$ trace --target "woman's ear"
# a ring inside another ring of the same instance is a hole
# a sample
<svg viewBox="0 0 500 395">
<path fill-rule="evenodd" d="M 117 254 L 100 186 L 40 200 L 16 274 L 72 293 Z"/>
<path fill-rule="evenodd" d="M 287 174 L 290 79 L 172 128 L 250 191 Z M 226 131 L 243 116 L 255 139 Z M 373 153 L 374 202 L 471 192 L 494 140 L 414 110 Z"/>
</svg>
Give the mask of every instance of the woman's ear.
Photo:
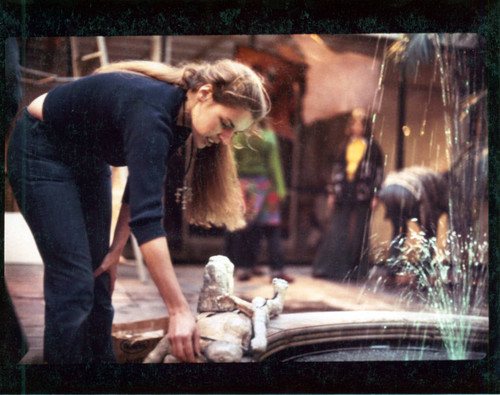
<svg viewBox="0 0 500 395">
<path fill-rule="evenodd" d="M 210 84 L 205 84 L 198 89 L 197 95 L 197 99 L 201 101 L 204 101 L 212 97 L 213 89 L 212 85 Z"/>
</svg>

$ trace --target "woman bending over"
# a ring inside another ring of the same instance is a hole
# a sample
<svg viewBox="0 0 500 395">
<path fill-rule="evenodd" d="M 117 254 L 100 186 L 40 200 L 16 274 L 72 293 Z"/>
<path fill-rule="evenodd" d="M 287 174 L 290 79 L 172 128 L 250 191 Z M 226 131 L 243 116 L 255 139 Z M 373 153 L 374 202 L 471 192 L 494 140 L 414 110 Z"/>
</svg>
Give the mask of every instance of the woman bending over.
<svg viewBox="0 0 500 395">
<path fill-rule="evenodd" d="M 75 363 L 114 362 L 111 333 L 113 314 L 111 299 L 120 255 L 131 231 L 137 240 L 148 268 L 169 312 L 168 335 L 175 357 L 191 363 L 199 352 L 199 336 L 194 318 L 177 280 L 169 253 L 166 234 L 162 226 L 162 187 L 168 159 L 184 144 L 191 157 L 185 183 L 193 198 L 185 200 L 188 217 L 193 224 L 223 226 L 231 230 L 244 226 L 243 205 L 230 144 L 234 133 L 246 131 L 269 112 L 269 100 L 260 78 L 248 67 L 231 60 L 223 60 L 210 64 L 190 64 L 183 67 L 174 67 L 147 61 L 122 62 L 103 67 L 94 74 L 55 88 L 34 100 L 25 110 L 15 126 L 8 148 L 8 175 L 19 207 L 33 233 L 44 264 L 45 329 L 44 340 L 44 360 L 48 363 Z M 110 247 L 111 199 L 110 166 L 128 166 L 128 177 L 113 242 Z"/>
</svg>

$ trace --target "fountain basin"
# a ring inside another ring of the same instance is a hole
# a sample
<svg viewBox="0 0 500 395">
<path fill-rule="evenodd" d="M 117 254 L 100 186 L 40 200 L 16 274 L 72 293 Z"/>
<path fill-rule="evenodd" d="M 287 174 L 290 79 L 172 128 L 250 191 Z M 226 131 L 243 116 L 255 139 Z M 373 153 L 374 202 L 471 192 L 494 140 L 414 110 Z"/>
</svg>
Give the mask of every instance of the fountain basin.
<svg viewBox="0 0 500 395">
<path fill-rule="evenodd" d="M 337 311 L 333 312 L 323 312 L 283 314 L 271 320 L 268 327 L 268 346 L 266 352 L 259 356 L 257 360 L 288 361 L 310 361 L 314 362 L 335 361 L 398 360 L 422 360 L 451 359 L 446 348 L 448 344 L 460 343 L 463 332 L 467 334 L 464 343 L 466 347 L 465 359 L 481 359 L 485 357 L 488 343 L 488 318 L 480 316 L 465 316 L 415 312 L 395 311 Z"/>
</svg>

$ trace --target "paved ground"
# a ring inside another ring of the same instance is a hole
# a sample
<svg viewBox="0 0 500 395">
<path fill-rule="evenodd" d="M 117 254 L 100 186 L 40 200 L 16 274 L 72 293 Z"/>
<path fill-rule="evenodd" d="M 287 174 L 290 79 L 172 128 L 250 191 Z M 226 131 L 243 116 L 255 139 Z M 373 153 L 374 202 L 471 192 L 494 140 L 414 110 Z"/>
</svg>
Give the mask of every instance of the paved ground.
<svg viewBox="0 0 500 395">
<path fill-rule="evenodd" d="M 295 281 L 289 285 L 286 298 L 284 313 L 290 313 L 312 311 L 365 311 L 382 310 L 387 311 L 402 310 L 417 310 L 416 306 L 405 304 L 389 293 L 373 292 L 364 286 L 350 285 L 311 277 L 311 266 L 288 266 L 287 272 L 295 277 Z M 26 336 L 30 350 L 22 363 L 40 363 L 42 354 L 44 309 L 43 292 L 43 269 L 41 265 L 6 264 L 5 271 L 7 286 L 20 321 Z M 120 264 L 118 278 L 113 296 L 113 302 L 115 309 L 115 323 L 127 323 L 167 316 L 167 311 L 152 280 L 148 277 L 143 283 L 139 280 L 135 264 Z M 182 288 L 193 312 L 195 312 L 199 293 L 203 280 L 203 264 L 177 264 L 175 269 Z M 269 276 L 253 277 L 247 282 L 235 281 L 235 295 L 250 301 L 254 296 L 273 297 L 273 292 Z"/>
</svg>

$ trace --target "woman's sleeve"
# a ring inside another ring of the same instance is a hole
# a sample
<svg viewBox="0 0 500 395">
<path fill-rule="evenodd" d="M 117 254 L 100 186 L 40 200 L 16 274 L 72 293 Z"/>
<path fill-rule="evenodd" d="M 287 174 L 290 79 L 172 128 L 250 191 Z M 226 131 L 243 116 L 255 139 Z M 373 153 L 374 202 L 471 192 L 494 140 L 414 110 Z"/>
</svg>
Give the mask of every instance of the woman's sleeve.
<svg viewBox="0 0 500 395">
<path fill-rule="evenodd" d="M 270 152 L 269 165 L 273 180 L 274 180 L 278 196 L 282 199 L 286 196 L 286 186 L 283 174 L 283 169 L 282 165 L 277 137 L 275 136 L 274 132 L 268 132 L 271 133 L 270 140 L 271 144 L 270 148 Z"/>
<path fill-rule="evenodd" d="M 374 147 L 376 148 L 376 159 L 374 164 L 375 166 L 375 170 L 374 185 L 375 193 L 377 194 L 381 187 L 383 182 L 384 174 L 384 166 L 383 153 L 380 147 L 377 143 L 374 143 Z"/>
<path fill-rule="evenodd" d="M 163 211 L 162 203 L 163 187 L 163 182 L 166 172 L 166 167 L 172 134 L 172 119 L 159 109 L 138 100 L 130 110 L 130 115 L 127 122 L 124 139 L 126 159 L 129 173 L 124 199 L 130 206 L 130 214 L 131 218 L 129 224 L 132 232 L 140 245 L 158 237 L 167 235 L 162 225 Z"/>
<path fill-rule="evenodd" d="M 327 191 L 334 194 L 335 196 L 339 196 L 342 192 L 342 185 L 345 179 L 345 149 L 346 145 L 342 144 L 337 152 L 332 166 L 331 177 L 331 182 L 327 187 Z"/>
</svg>

